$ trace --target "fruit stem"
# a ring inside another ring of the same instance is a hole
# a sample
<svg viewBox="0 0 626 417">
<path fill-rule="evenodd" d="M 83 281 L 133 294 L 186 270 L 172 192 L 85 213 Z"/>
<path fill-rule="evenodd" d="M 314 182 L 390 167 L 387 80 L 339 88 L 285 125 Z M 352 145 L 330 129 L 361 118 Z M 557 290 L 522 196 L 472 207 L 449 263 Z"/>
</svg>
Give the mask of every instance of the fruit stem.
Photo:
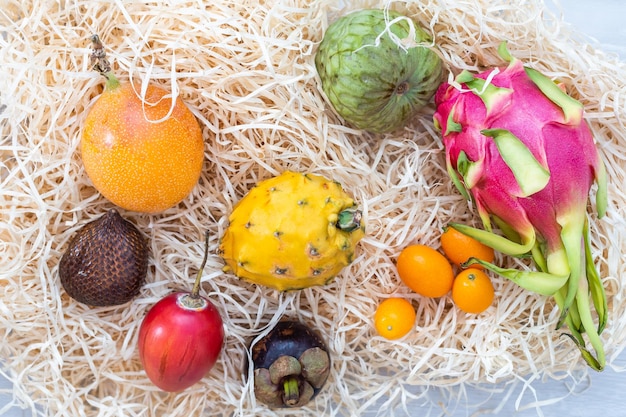
<svg viewBox="0 0 626 417">
<path fill-rule="evenodd" d="M 201 280 L 202 274 L 208 258 L 209 238 L 209 231 L 207 230 L 205 234 L 205 245 L 204 256 L 198 272 L 196 278 L 194 285 L 191 292 L 191 298 L 198 298 L 201 284 Z"/>
<path fill-rule="evenodd" d="M 94 33 L 90 38 L 92 45 L 92 52 L 90 56 L 90 61 L 93 69 L 99 72 L 107 80 L 106 84 L 106 88 L 110 90 L 119 86 L 119 81 L 112 72 L 110 63 L 106 57 L 106 52 L 104 51 L 104 47 L 98 35 Z"/>
<path fill-rule="evenodd" d="M 360 210 L 354 207 L 349 208 L 345 209 L 338 214 L 338 219 L 336 225 L 337 228 L 343 231 L 347 232 L 351 232 L 361 228 L 362 213 Z"/>
<path fill-rule="evenodd" d="M 291 406 L 296 405 L 299 401 L 300 396 L 299 389 L 299 383 L 297 377 L 293 376 L 290 376 L 283 381 L 284 397 L 284 403 Z"/>
</svg>

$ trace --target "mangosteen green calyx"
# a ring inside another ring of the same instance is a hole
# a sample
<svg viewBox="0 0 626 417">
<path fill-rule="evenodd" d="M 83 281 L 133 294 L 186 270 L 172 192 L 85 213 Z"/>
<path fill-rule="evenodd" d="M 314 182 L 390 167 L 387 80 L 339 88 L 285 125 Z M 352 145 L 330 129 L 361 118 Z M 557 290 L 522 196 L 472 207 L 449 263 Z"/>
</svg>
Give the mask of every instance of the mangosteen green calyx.
<svg viewBox="0 0 626 417">
<path fill-rule="evenodd" d="M 315 63 L 321 82 L 322 89 L 337 113 L 348 122 L 358 128 L 376 133 L 390 132 L 402 127 L 422 108 L 429 102 L 442 80 L 442 61 L 433 48 L 433 42 L 429 34 L 410 18 L 395 11 L 378 9 L 366 9 L 350 13 L 333 22 L 326 31 L 315 56 Z"/>
<path fill-rule="evenodd" d="M 330 372 L 331 362 L 325 343 L 312 329 L 298 321 L 281 321 L 263 338 L 251 347 L 251 354 L 254 367 L 254 388 L 256 399 L 272 408 L 300 407 L 306 404 L 320 392 L 324 385 Z"/>
<path fill-rule="evenodd" d="M 61 283 L 68 295 L 82 303 L 93 306 L 112 306 L 126 303 L 138 294 L 147 274 L 149 251 L 145 238 L 135 225 L 123 218 L 116 209 L 111 209 L 99 218 L 84 225 L 71 240 L 60 261 L 59 272 Z"/>
</svg>

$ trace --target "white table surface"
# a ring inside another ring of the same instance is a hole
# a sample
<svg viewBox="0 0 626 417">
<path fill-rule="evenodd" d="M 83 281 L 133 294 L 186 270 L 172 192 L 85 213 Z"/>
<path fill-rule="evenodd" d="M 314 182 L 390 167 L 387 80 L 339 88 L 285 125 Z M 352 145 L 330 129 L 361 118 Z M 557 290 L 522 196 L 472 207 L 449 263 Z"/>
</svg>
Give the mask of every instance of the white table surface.
<svg viewBox="0 0 626 417">
<path fill-rule="evenodd" d="M 612 366 L 601 373 L 592 373 L 587 380 L 575 382 L 570 379 L 562 381 L 520 381 L 514 386 L 494 386 L 495 393 L 488 395 L 478 389 L 468 388 L 463 398 L 458 399 L 453 410 L 426 413 L 418 409 L 412 414 L 421 416 L 470 417 L 480 415 L 520 417 L 548 416 L 589 417 L 613 417 L 626 416 L 626 372 L 626 351 L 620 357 L 611 359 Z M 626 0 L 559 0 L 545 0 L 547 5 L 555 10 L 561 10 L 565 21 L 573 25 L 576 29 L 597 41 L 599 48 L 607 52 L 618 54 L 622 60 L 626 60 Z M 21 417 L 32 416 L 32 412 L 22 410 L 16 407 L 4 409 L 11 401 L 11 383 L 0 375 L 0 415 L 8 417 Z"/>
</svg>

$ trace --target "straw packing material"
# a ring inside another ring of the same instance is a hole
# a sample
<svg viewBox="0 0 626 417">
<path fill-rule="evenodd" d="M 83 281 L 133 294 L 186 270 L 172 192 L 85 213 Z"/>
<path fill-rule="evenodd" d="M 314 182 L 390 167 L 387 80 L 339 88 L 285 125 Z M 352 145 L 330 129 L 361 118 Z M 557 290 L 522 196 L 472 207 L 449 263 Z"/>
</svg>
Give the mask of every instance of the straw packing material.
<svg viewBox="0 0 626 417">
<path fill-rule="evenodd" d="M 551 301 L 495 278 L 496 302 L 481 316 L 468 316 L 456 309 L 448 296 L 433 300 L 411 293 L 398 279 L 393 262 L 403 247 L 416 241 L 437 247 L 440 229 L 451 220 L 476 225 L 480 222 L 447 178 L 442 143 L 432 123 L 432 107 L 426 109 L 403 130 L 378 137 L 347 127 L 325 102 L 313 62 L 316 48 L 330 22 L 349 11 L 369 7 L 390 7 L 408 15 L 430 32 L 450 73 L 503 64 L 495 49 L 505 38 L 513 55 L 563 83 L 572 95 L 583 102 L 610 177 L 608 216 L 591 224 L 595 260 L 607 290 L 610 317 L 607 330 L 602 334 L 610 364 L 626 341 L 624 267 L 626 223 L 624 219 L 626 72 L 623 63 L 592 48 L 547 10 L 539 0 L 523 2 L 475 0 L 453 2 L 317 1 L 291 0 L 263 1 L 71 1 L 5 0 L 0 15 L 0 57 L 4 73 L 0 80 L 1 166 L 0 352 L 3 372 L 15 383 L 14 402 L 49 415 L 284 415 L 256 403 L 245 364 L 247 344 L 266 333 L 281 317 L 297 317 L 318 329 L 331 348 L 333 367 L 328 384 L 318 398 L 303 409 L 312 415 L 362 415 L 364 411 L 431 402 L 434 388 L 449 400 L 462 384 L 508 381 L 527 376 L 562 378 L 588 372 L 575 347 L 554 328 L 559 315 Z M 103 88 L 103 79 L 89 67 L 89 36 L 99 33 L 118 79 L 159 84 L 184 100 L 201 123 L 206 143 L 206 161 L 201 180 L 187 200 L 155 216 L 121 211 L 148 236 L 152 255 L 147 282 L 138 298 L 124 306 L 91 308 L 71 300 L 59 285 L 58 261 L 75 231 L 113 206 L 94 189 L 82 168 L 79 149 L 82 122 Z M 221 272 L 223 264 L 215 252 L 233 206 L 254 184 L 288 169 L 324 175 L 341 183 L 364 209 L 369 231 L 358 247 L 356 259 L 331 285 L 285 294 L 247 284 Z M 202 292 L 217 305 L 225 321 L 226 342 L 217 366 L 199 383 L 180 394 L 164 394 L 153 386 L 142 371 L 136 348 L 139 323 L 152 304 L 175 289 L 190 289 L 203 253 L 203 234 L 210 231 L 212 255 L 205 269 Z M 378 302 L 392 295 L 407 297 L 417 306 L 417 328 L 400 341 L 389 342 L 376 335 L 371 321 Z M 499 264 L 528 269 L 525 262 L 499 256 Z"/>
</svg>

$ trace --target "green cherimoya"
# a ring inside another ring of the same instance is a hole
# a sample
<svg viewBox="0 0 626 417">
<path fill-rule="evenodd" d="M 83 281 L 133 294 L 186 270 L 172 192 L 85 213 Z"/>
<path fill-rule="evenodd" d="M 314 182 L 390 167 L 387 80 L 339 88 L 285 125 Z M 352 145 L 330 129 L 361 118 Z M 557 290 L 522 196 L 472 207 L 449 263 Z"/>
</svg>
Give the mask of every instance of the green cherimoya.
<svg viewBox="0 0 626 417">
<path fill-rule="evenodd" d="M 431 37 L 411 19 L 395 11 L 376 9 L 367 9 L 350 13 L 342 17 L 329 26 L 320 45 L 315 58 L 315 64 L 321 80 L 322 89 L 338 114 L 357 128 L 377 133 L 390 132 L 404 126 L 414 113 L 427 104 L 434 94 L 442 79 L 442 61 L 433 50 Z"/>
</svg>

